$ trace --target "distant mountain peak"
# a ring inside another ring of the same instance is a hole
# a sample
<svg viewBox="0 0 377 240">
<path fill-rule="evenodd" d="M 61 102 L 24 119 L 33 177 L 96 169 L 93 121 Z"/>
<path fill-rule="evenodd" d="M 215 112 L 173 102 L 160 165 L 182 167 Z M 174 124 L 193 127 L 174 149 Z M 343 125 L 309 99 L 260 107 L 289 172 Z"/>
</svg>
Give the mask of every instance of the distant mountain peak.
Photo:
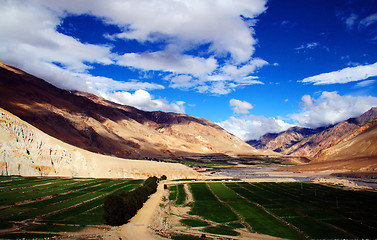
<svg viewBox="0 0 377 240">
<path fill-rule="evenodd" d="M 285 131 L 278 133 L 267 133 L 258 140 L 248 141 L 249 144 L 258 149 L 265 150 L 272 150 L 279 153 L 295 156 L 300 156 L 313 157 L 323 149 L 331 146 L 337 142 L 341 137 L 349 133 L 366 124 L 373 119 L 377 118 L 377 107 L 374 107 L 364 113 L 358 117 L 348 119 L 337 124 L 326 127 L 321 127 L 316 129 L 304 128 L 296 126 L 290 128 Z"/>
</svg>

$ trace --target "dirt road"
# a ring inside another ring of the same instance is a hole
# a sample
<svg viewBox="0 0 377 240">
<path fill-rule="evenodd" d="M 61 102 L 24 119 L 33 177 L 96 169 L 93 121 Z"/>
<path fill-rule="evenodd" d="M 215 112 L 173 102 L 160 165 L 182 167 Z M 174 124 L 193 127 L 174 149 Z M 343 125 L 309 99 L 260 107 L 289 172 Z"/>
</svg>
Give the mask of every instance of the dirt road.
<svg viewBox="0 0 377 240">
<path fill-rule="evenodd" d="M 158 187 L 156 192 L 145 202 L 143 206 L 131 220 L 125 225 L 121 227 L 121 235 L 122 239 L 133 240 L 156 239 L 156 238 L 152 231 L 148 227 L 151 222 L 153 216 L 155 211 L 159 204 L 164 194 L 164 190 L 163 185 L 165 184 L 160 183 Z"/>
</svg>

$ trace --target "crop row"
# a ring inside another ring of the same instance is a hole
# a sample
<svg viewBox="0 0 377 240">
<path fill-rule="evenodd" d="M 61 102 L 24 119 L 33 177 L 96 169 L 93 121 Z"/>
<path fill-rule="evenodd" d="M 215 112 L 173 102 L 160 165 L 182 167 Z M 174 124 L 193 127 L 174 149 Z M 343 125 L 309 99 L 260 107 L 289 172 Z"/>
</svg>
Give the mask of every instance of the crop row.
<svg viewBox="0 0 377 240">
<path fill-rule="evenodd" d="M 323 185 L 308 183 L 242 183 L 228 182 L 226 183 L 191 183 L 190 187 L 195 201 L 190 213 L 199 216 L 208 223 L 215 222 L 230 226 L 232 221 L 241 221 L 242 225 L 248 227 L 251 231 L 289 239 L 314 238 L 377 238 L 377 214 L 375 202 L 377 193 L 368 191 L 350 191 Z"/>
</svg>

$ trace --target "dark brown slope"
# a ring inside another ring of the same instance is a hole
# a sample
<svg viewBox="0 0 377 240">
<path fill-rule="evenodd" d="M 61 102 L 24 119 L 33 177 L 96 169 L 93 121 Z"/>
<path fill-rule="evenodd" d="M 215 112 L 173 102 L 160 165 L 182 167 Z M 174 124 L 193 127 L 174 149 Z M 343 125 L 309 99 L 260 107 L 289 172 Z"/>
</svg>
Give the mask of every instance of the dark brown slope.
<svg viewBox="0 0 377 240">
<path fill-rule="evenodd" d="M 72 145 L 95 152 L 110 155 L 126 158 L 138 158 L 161 157 L 202 154 L 226 154 L 230 155 L 255 154 L 263 154 L 234 136 L 228 133 L 217 125 L 207 120 L 182 114 L 142 111 L 132 107 L 116 104 L 90 94 L 82 93 L 75 93 L 57 88 L 41 79 L 35 77 L 8 65 L 0 63 L 0 106 L 50 135 Z"/>
<path fill-rule="evenodd" d="M 373 108 L 356 118 L 351 118 L 347 120 L 326 128 L 311 129 L 296 127 L 291 128 L 283 132 L 273 135 L 269 134 L 262 136 L 261 140 L 257 141 L 257 144 L 253 143 L 250 144 L 258 149 L 266 150 L 268 149 L 287 155 L 313 157 L 323 149 L 330 147 L 345 135 L 357 129 L 365 124 L 369 121 L 377 117 L 377 108 Z"/>
</svg>

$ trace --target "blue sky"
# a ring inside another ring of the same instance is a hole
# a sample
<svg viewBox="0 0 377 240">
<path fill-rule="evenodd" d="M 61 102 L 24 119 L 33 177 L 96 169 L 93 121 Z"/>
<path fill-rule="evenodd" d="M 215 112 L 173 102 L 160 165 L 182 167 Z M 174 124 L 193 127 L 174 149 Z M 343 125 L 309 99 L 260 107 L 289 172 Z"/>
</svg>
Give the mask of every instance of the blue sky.
<svg viewBox="0 0 377 240">
<path fill-rule="evenodd" d="M 313 128 L 332 124 L 361 114 L 377 104 L 377 3 L 373 0 L 287 0 L 283 1 L 277 0 L 210 0 L 140 0 L 136 1 L 102 0 L 58 1 L 50 0 L 16 1 L 0 0 L 0 61 L 13 65 L 44 79 L 59 87 L 90 92 L 119 103 L 131 105 L 144 110 L 159 110 L 183 113 L 212 120 L 244 140 L 255 139 L 268 132 L 278 132 L 294 125 Z"/>
</svg>

